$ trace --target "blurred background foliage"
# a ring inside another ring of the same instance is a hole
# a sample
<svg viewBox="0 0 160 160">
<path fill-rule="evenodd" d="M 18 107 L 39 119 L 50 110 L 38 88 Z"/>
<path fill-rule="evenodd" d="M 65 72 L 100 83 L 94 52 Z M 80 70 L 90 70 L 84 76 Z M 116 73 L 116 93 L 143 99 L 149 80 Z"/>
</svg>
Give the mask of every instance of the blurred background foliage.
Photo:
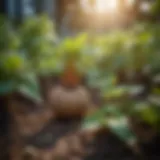
<svg viewBox="0 0 160 160">
<path fill-rule="evenodd" d="M 158 115 L 160 103 L 159 101 L 160 89 L 155 79 L 160 73 L 160 25 L 157 23 L 144 22 L 138 23 L 127 29 L 119 29 L 100 35 L 87 33 L 83 33 L 63 38 L 59 37 L 57 33 L 53 22 L 45 16 L 40 16 L 27 19 L 16 29 L 4 17 L 0 17 L 0 89 L 7 91 L 5 93 L 12 91 L 24 80 L 27 74 L 42 75 L 59 74 L 63 71 L 65 62 L 72 59 L 83 74 L 87 80 L 88 86 L 99 88 L 104 101 L 102 108 L 94 115 L 85 121 L 87 124 L 94 119 L 100 124 L 103 124 L 107 116 L 109 117 L 113 114 L 115 117 L 132 115 L 133 113 L 141 116 L 145 120 L 157 127 L 159 123 L 160 119 Z M 152 9 L 153 15 L 157 15 L 159 11 L 159 0 L 156 5 L 154 4 Z M 146 96 L 139 100 L 139 95 L 137 101 L 136 96 L 144 91 L 147 92 Z M 149 87 L 149 92 L 144 89 Z M 149 81 L 146 85 L 147 78 Z M 112 109 L 116 106 L 116 110 Z"/>
<path fill-rule="evenodd" d="M 63 71 L 64 62 L 69 58 L 74 59 L 78 67 L 88 78 L 89 83 L 96 86 L 98 85 L 105 89 L 101 83 L 107 84 L 107 80 L 109 84 L 110 79 L 114 79 L 115 84 L 117 73 L 121 70 L 123 70 L 128 78 L 132 75 L 136 74 L 137 71 L 144 71 L 148 66 L 150 74 L 155 75 L 159 72 L 160 68 L 159 62 L 160 58 L 159 50 L 160 50 L 159 40 L 160 34 L 159 24 L 144 23 L 140 24 L 139 23 L 126 30 L 121 30 L 121 29 L 101 35 L 91 35 L 88 33 L 83 33 L 72 37 L 68 37 L 61 39 L 56 33 L 53 23 L 45 16 L 35 17 L 28 19 L 16 30 L 12 28 L 12 26 L 7 24 L 7 20 L 1 20 L 1 24 L 0 31 L 2 34 L 0 41 L 1 59 L 0 67 L 1 73 L 1 80 L 9 80 L 13 78 L 19 78 L 25 73 L 33 72 L 37 74 L 57 73 Z"/>
</svg>

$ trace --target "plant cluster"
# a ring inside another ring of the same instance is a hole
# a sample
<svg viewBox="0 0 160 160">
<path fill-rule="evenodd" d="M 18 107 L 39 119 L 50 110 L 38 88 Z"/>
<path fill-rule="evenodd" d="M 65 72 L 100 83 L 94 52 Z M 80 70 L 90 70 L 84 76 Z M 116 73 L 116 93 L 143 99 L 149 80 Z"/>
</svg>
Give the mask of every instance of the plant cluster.
<svg viewBox="0 0 160 160">
<path fill-rule="evenodd" d="M 85 33 L 71 37 L 66 37 L 62 39 L 56 35 L 56 31 L 54 27 L 54 23 L 50 21 L 47 17 L 44 16 L 40 17 L 34 17 L 31 19 L 27 19 L 19 28 L 15 29 L 6 19 L 2 18 L 0 20 L 0 32 L 2 36 L 0 38 L 0 82 L 1 86 L 8 86 L 9 89 L 12 86 L 16 86 L 30 74 L 40 75 L 49 74 L 58 74 L 62 72 L 65 66 L 65 62 L 69 60 L 74 61 L 77 66 L 78 70 L 82 72 L 87 78 L 88 85 L 100 88 L 103 96 L 116 96 L 122 95 L 124 88 L 119 89 L 116 85 L 117 72 L 122 69 L 127 76 L 133 75 L 138 71 L 136 70 L 144 71 L 147 66 L 150 70 L 150 77 L 154 76 L 160 71 L 160 67 L 159 63 L 160 59 L 160 37 L 160 31 L 159 24 L 140 24 L 126 30 L 118 30 L 102 35 L 90 35 Z M 128 88 L 124 90 L 128 91 Z"/>
</svg>

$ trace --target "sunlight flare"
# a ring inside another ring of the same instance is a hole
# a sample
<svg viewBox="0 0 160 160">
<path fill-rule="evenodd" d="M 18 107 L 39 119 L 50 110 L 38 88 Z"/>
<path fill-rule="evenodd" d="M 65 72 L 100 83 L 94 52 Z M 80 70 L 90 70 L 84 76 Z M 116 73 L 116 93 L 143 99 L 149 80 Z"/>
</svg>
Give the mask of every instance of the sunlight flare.
<svg viewBox="0 0 160 160">
<path fill-rule="evenodd" d="M 117 8 L 117 0 L 96 0 L 96 9 L 99 13 L 100 12 L 115 11 Z"/>
<path fill-rule="evenodd" d="M 82 0 L 81 3 L 82 5 L 85 10 L 86 11 L 88 12 L 92 11 L 90 12 L 94 11 L 98 13 L 116 12 L 119 8 L 119 6 L 120 0 L 95 0 L 93 4 L 94 5 L 90 5 L 90 1 L 88 0 Z M 125 6 L 130 7 L 134 4 L 135 0 L 126 0 L 124 1 L 125 5 L 124 3 Z"/>
</svg>

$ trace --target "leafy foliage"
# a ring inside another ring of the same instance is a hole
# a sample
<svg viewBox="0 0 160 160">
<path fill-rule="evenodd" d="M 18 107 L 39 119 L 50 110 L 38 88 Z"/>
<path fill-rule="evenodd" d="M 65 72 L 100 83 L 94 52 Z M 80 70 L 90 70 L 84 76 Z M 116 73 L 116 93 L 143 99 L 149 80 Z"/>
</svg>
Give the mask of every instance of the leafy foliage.
<svg viewBox="0 0 160 160">
<path fill-rule="evenodd" d="M 119 30 L 102 35 L 97 35 L 81 34 L 74 37 L 68 37 L 61 40 L 57 35 L 53 24 L 49 19 L 44 16 L 41 17 L 34 17 L 25 21 L 19 29 L 15 30 L 8 24 L 7 20 L 0 19 L 0 32 L 2 36 L 0 38 L 0 76 L 1 90 L 5 90 L 2 86 L 7 83 L 8 88 L 11 88 L 20 82 L 24 83 L 25 76 L 29 74 L 40 74 L 61 73 L 64 68 L 65 60 L 74 60 L 79 70 L 87 76 L 88 85 L 100 88 L 102 97 L 107 99 L 121 97 L 122 100 L 126 96 L 125 98 L 126 103 L 122 102 L 119 102 L 115 105 L 121 106 L 122 110 L 122 114 L 128 115 L 132 113 L 127 108 L 136 106 L 137 102 L 127 100 L 128 96 L 132 91 L 131 87 L 125 86 L 120 87 L 116 85 L 117 72 L 122 69 L 125 71 L 128 77 L 135 74 L 137 70 L 143 70 L 149 65 L 151 76 L 157 74 L 160 70 L 159 62 L 160 58 L 159 50 L 160 52 L 160 29 L 159 24 L 148 24 L 150 23 L 136 25 L 127 30 Z M 143 113 L 143 119 L 147 119 L 151 123 L 157 123 L 157 116 L 152 116 L 150 110 L 146 109 Z M 98 115 L 93 116 L 98 122 L 103 123 L 106 117 L 104 109 L 96 114 Z M 114 111 L 115 116 L 119 112 Z M 153 115 L 157 112 L 152 111 Z"/>
<path fill-rule="evenodd" d="M 44 70 L 50 69 L 51 59 L 52 61 L 52 68 L 55 68 L 55 62 L 54 57 L 53 57 L 55 53 L 54 53 L 56 49 L 55 50 L 55 45 L 57 42 L 57 36 L 54 27 L 53 23 L 45 16 L 44 16 L 37 18 L 38 17 L 34 17 L 25 21 L 20 28 L 20 38 L 22 43 L 21 44 L 21 48 L 24 53 L 29 61 L 31 68 L 33 69 L 34 66 L 35 71 L 40 72 L 42 69 L 42 73 Z M 48 62 L 48 67 L 47 65 Z"/>
</svg>

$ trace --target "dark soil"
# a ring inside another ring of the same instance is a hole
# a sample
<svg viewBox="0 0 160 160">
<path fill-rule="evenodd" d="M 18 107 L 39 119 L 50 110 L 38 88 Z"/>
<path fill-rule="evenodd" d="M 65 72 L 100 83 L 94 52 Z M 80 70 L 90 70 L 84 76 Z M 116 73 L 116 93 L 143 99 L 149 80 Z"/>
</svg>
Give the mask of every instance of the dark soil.
<svg viewBox="0 0 160 160">
<path fill-rule="evenodd" d="M 150 155 L 145 157 L 146 158 L 139 158 L 133 154 L 133 152 L 117 137 L 112 133 L 104 131 L 97 134 L 92 144 L 85 145 L 87 151 L 89 149 L 94 150 L 84 158 L 81 159 L 84 160 L 144 160 L 159 160 L 160 156 L 155 154 L 150 153 Z M 27 143 L 36 147 L 37 148 L 46 149 L 52 147 L 57 141 L 59 139 L 77 130 L 79 127 L 81 121 L 79 120 L 64 120 L 66 121 L 61 120 L 57 120 L 52 122 L 46 126 L 43 130 L 34 136 L 27 139 Z M 0 147 L 4 147 L 4 143 L 0 145 L 2 146 Z M 155 144 L 152 144 L 153 147 L 156 148 Z"/>
<path fill-rule="evenodd" d="M 0 159 L 5 160 L 9 159 L 8 152 L 8 144 L 9 138 L 8 140 L 9 124 L 9 117 L 10 117 L 7 107 L 7 97 L 2 97 L 1 95 L 0 100 Z"/>
<path fill-rule="evenodd" d="M 119 139 L 114 134 L 107 131 L 104 131 L 97 134 L 92 144 L 89 144 L 85 146 L 86 150 L 90 149 L 94 151 L 88 154 L 85 158 L 81 158 L 81 160 L 140 160 L 160 160 L 160 151 L 159 153 L 160 138 L 155 140 L 156 141 L 151 144 L 150 143 L 147 147 L 145 144 L 141 145 L 142 149 L 144 149 L 144 150 L 146 157 L 142 158 L 143 157 L 139 158 L 133 154 L 133 152 Z M 68 135 L 68 134 L 76 132 L 78 130 L 81 123 L 81 119 L 68 119 L 63 120 L 55 120 L 46 125 L 46 126 L 43 130 L 32 137 L 27 137 L 25 142 L 29 145 L 35 146 L 37 148 L 46 149 L 54 146 L 55 143 L 61 138 Z M 0 103 L 1 107 L 0 118 L 0 127 L 1 131 L 0 146 L 0 159 L 7 159 L 6 156 L 7 150 L 8 121 L 8 112 L 9 111 L 5 110 L 7 105 L 1 100 Z M 149 151 L 151 151 L 149 155 L 148 156 Z M 157 149 L 156 153 L 154 151 Z"/>
<path fill-rule="evenodd" d="M 33 146 L 37 148 L 42 148 L 46 149 L 52 147 L 57 141 L 58 140 L 63 137 L 71 133 L 76 131 L 78 129 L 81 122 L 81 120 L 77 120 L 69 119 L 71 120 L 66 119 L 64 120 L 55 120 L 49 123 L 43 130 L 32 137 L 29 137 L 26 139 L 27 143 L 28 144 Z"/>
<path fill-rule="evenodd" d="M 97 134 L 92 144 L 89 144 L 85 146 L 87 151 L 89 149 L 93 150 L 93 152 L 84 158 L 82 159 L 87 160 L 138 160 L 138 158 L 133 154 L 131 150 L 126 147 L 124 143 L 111 133 L 109 133 L 104 131 L 97 133 Z M 51 123 L 42 131 L 33 137 L 31 137 L 28 141 L 29 144 L 42 149 L 42 148 L 46 149 L 52 147 L 57 141 L 59 139 L 75 131 L 79 128 L 80 122 L 79 120 L 68 120 L 62 121 L 64 120 L 58 120 L 60 121 L 55 121 Z"/>
</svg>

